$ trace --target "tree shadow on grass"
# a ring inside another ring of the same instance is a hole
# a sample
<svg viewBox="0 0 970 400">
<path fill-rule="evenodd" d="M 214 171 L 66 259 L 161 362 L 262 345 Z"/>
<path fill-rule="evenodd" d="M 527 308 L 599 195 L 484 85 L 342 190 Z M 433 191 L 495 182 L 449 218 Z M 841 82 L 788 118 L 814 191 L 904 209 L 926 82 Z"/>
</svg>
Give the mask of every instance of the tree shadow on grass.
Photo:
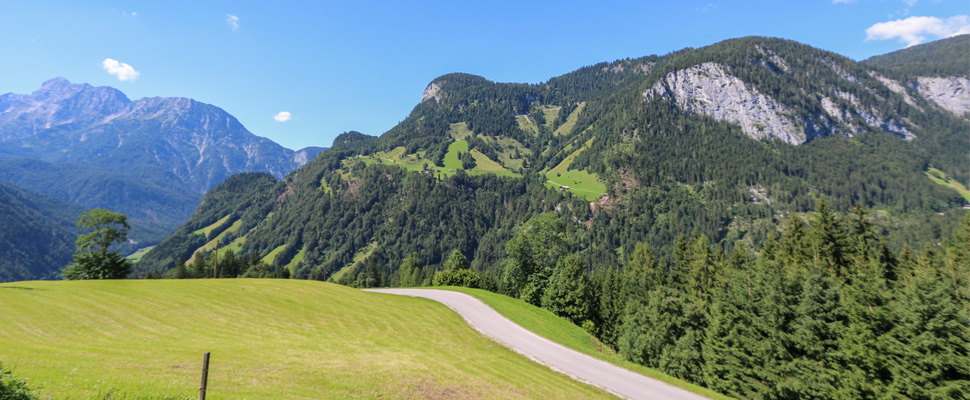
<svg viewBox="0 0 970 400">
<path fill-rule="evenodd" d="M 0 285 L 0 289 L 11 289 L 30 290 L 42 290 L 40 289 L 31 287 L 17 286 L 4 286 Z"/>
</svg>

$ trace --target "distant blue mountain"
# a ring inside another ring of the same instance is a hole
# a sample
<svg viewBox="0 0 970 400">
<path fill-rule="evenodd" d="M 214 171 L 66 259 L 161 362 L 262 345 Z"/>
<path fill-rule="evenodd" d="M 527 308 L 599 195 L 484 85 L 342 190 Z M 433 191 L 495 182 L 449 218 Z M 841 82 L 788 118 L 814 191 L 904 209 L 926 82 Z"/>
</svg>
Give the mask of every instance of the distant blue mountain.
<svg viewBox="0 0 970 400">
<path fill-rule="evenodd" d="M 267 172 L 279 178 L 309 161 L 325 148 L 311 147 L 294 151 L 250 132 L 234 117 L 219 107 L 185 98 L 146 98 L 133 101 L 116 88 L 76 84 L 59 77 L 46 82 L 32 94 L 0 94 L 0 180 L 87 208 L 102 207 L 129 215 L 133 224 L 131 248 L 155 243 L 189 218 L 205 192 L 232 175 L 243 172 Z"/>
</svg>

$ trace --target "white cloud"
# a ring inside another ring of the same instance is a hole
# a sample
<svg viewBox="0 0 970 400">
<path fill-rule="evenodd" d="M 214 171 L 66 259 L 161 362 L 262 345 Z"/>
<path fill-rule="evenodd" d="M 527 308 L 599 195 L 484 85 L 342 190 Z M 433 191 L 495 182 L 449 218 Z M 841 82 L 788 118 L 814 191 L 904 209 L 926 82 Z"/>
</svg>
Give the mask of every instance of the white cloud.
<svg viewBox="0 0 970 400">
<path fill-rule="evenodd" d="M 108 58 L 102 62 L 102 66 L 108 74 L 114 75 L 121 81 L 135 81 L 139 76 L 141 74 L 130 65 L 126 63 L 120 63 L 119 61 Z"/>
<path fill-rule="evenodd" d="M 289 112 L 285 111 L 282 111 L 278 113 L 273 117 L 275 121 L 280 122 L 285 122 L 291 120 L 292 116 L 293 115 Z"/>
<path fill-rule="evenodd" d="M 937 38 L 943 38 L 970 33 L 970 17 L 966 15 L 959 15 L 944 19 L 933 17 L 925 17 L 915 16 L 903 19 L 874 24 L 866 30 L 866 41 L 896 39 L 910 47 L 921 43 L 931 36 Z"/>
<path fill-rule="evenodd" d="M 227 14 L 226 21 L 231 27 L 233 31 L 235 31 L 239 29 L 239 18 L 236 16 L 231 14 Z"/>
<path fill-rule="evenodd" d="M 845 3 L 851 3 L 857 1 L 855 0 L 832 0 L 833 5 L 834 4 Z"/>
</svg>

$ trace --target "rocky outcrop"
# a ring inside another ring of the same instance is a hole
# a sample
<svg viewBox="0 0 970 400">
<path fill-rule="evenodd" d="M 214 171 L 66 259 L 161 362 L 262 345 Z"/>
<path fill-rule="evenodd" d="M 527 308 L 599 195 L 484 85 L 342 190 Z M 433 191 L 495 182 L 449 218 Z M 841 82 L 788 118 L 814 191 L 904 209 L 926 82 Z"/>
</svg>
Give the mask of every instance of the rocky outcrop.
<svg viewBox="0 0 970 400">
<path fill-rule="evenodd" d="M 832 60 L 827 58 L 823 58 L 822 62 L 827 66 L 841 78 L 853 83 L 859 83 L 861 80 L 856 76 L 850 73 L 837 63 Z"/>
<path fill-rule="evenodd" d="M 440 103 L 442 99 L 441 85 L 436 82 L 431 82 L 426 88 L 422 94 L 421 101 L 424 102 L 428 100 L 433 99 L 438 103 Z"/>
<path fill-rule="evenodd" d="M 744 133 L 755 139 L 769 139 L 776 138 L 792 144 L 800 144 L 807 141 L 804 129 L 793 122 L 790 110 L 770 97 L 759 92 L 736 77 L 731 75 L 726 67 L 716 63 L 705 63 L 689 68 L 669 73 L 643 94 L 645 100 L 660 97 L 672 98 L 679 106 L 689 113 L 698 113 L 720 120 L 739 124 Z"/>
<path fill-rule="evenodd" d="M 970 80 L 964 77 L 919 77 L 915 85 L 917 89 L 922 96 L 946 110 L 959 115 L 965 115 L 970 112 Z"/>
<path fill-rule="evenodd" d="M 847 102 L 848 106 L 844 107 L 828 96 L 822 96 L 821 105 L 824 111 L 835 121 L 847 125 L 851 133 L 857 133 L 862 131 L 864 125 L 893 134 L 907 140 L 911 140 L 916 137 L 904 124 L 883 116 L 875 109 L 863 106 L 857 98 L 850 93 L 842 91 L 834 91 L 835 96 Z"/>
<path fill-rule="evenodd" d="M 916 108 L 922 111 L 922 110 L 915 102 L 908 92 L 905 87 L 898 82 L 894 80 L 885 77 L 879 74 L 874 72 L 870 72 L 870 75 L 877 79 L 891 91 L 902 96 L 905 102 L 911 106 Z"/>
<path fill-rule="evenodd" d="M 109 115 L 120 112 L 130 104 L 130 100 L 121 92 L 111 87 L 96 87 L 86 84 L 74 85 L 64 78 L 59 77 L 44 82 L 41 88 L 29 95 L 9 93 L 0 96 L 0 142 L 33 135 L 42 130 L 58 129 L 70 130 L 96 123 Z M 30 129 L 4 129 L 8 126 L 24 126 Z"/>
<path fill-rule="evenodd" d="M 785 73 L 790 73 L 791 69 L 787 62 L 771 50 L 770 49 L 766 49 L 759 45 L 755 45 L 756 50 L 762 55 L 768 58 L 774 66 L 775 66 Z"/>
</svg>

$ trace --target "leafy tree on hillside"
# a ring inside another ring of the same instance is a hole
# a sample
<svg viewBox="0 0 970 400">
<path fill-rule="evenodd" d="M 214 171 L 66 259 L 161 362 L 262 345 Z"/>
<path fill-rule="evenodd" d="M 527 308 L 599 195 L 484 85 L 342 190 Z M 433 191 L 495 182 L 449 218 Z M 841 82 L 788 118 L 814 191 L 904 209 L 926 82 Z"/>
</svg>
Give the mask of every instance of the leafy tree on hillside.
<svg viewBox="0 0 970 400">
<path fill-rule="evenodd" d="M 478 288 L 480 279 L 478 274 L 471 270 L 467 259 L 459 250 L 455 249 L 451 254 L 445 265 L 447 270 L 435 272 L 432 285 L 436 286 L 460 286 Z"/>
<path fill-rule="evenodd" d="M 127 216 L 104 209 L 96 208 L 80 215 L 76 224 L 79 228 L 93 231 L 79 236 L 76 242 L 77 249 L 74 258 L 74 262 L 62 270 L 65 279 L 77 280 L 82 279 L 120 279 L 126 277 L 131 271 L 132 267 L 130 261 L 124 258 L 116 251 L 109 251 L 111 245 L 115 243 L 124 243 L 127 239 L 127 233 L 130 228 L 127 222 Z"/>
<path fill-rule="evenodd" d="M 503 263 L 504 267 L 503 282 L 511 295 L 517 296 L 534 305 L 541 305 L 542 295 L 559 257 L 568 251 L 569 246 L 564 225 L 556 213 L 547 213 L 529 220 L 522 228 L 518 234 L 507 243 L 506 247 L 507 257 Z"/>
<path fill-rule="evenodd" d="M 476 164 L 475 160 L 470 151 L 460 154 L 460 158 L 462 169 L 469 170 L 475 168 Z"/>
</svg>

